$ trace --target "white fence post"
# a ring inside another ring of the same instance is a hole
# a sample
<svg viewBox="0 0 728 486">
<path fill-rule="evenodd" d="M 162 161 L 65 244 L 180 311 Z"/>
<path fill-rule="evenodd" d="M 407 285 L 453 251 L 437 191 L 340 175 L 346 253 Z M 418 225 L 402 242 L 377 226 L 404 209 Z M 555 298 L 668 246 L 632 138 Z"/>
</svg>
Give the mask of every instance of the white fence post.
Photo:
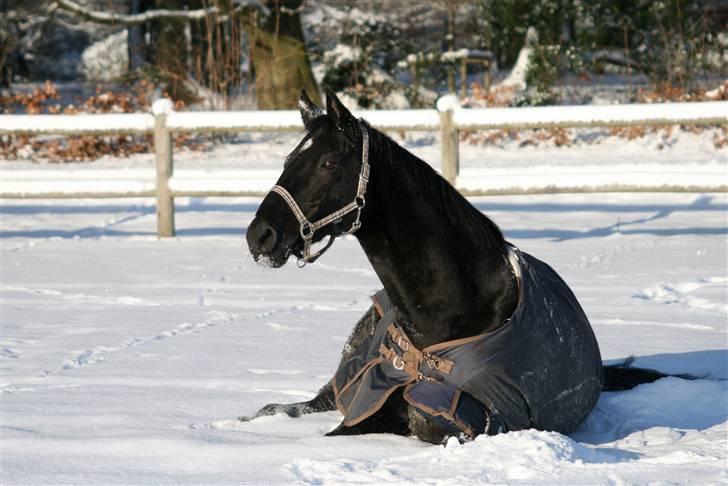
<svg viewBox="0 0 728 486">
<path fill-rule="evenodd" d="M 169 181 L 173 174 L 173 151 L 172 136 L 167 127 L 167 115 L 172 112 L 173 108 L 172 102 L 167 99 L 159 99 L 152 105 L 152 112 L 154 116 L 154 147 L 156 159 L 156 168 L 157 228 L 159 237 L 170 237 L 175 235 L 174 212 L 174 199 L 169 186 Z"/>
<path fill-rule="evenodd" d="M 459 172 L 459 139 L 458 132 L 453 119 L 453 110 L 448 110 L 440 112 L 441 124 L 440 130 L 441 134 L 442 166 L 442 174 L 444 178 L 454 186 Z"/>
<path fill-rule="evenodd" d="M 457 98 L 453 96 L 444 96 L 438 100 L 437 107 L 440 113 L 441 152 L 442 158 L 442 174 L 444 178 L 454 186 L 459 172 L 459 136 L 457 128 L 454 122 L 454 108 L 459 106 Z"/>
</svg>

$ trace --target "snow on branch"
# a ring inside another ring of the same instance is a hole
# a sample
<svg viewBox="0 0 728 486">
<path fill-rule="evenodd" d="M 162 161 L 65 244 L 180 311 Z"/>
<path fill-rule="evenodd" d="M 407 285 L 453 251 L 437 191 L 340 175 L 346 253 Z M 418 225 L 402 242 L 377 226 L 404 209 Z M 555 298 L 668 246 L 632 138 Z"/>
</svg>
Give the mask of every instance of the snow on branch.
<svg viewBox="0 0 728 486">
<path fill-rule="evenodd" d="M 208 16 L 218 15 L 218 22 L 223 22 L 229 19 L 229 15 L 220 15 L 220 9 L 216 7 L 192 10 L 177 10 L 161 9 L 149 10 L 136 14 L 122 14 L 97 11 L 88 9 L 71 0 L 55 0 L 52 9 L 59 8 L 73 13 L 86 20 L 98 23 L 111 24 L 120 24 L 130 26 L 143 24 L 150 21 L 160 19 L 200 20 Z M 234 15 L 238 14 L 246 7 L 253 7 L 266 11 L 265 7 L 255 0 L 238 2 L 232 13 Z"/>
<path fill-rule="evenodd" d="M 602 62 L 624 67 L 628 67 L 640 71 L 644 71 L 644 67 L 636 61 L 627 57 L 623 53 L 613 50 L 602 49 L 588 54 L 584 57 L 587 62 Z"/>
</svg>

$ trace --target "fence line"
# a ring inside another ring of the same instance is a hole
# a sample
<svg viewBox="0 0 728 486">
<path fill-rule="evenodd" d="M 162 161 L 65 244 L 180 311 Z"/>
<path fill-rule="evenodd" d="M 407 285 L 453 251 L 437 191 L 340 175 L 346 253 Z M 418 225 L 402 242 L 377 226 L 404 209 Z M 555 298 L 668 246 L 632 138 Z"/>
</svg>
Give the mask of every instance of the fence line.
<svg viewBox="0 0 728 486">
<path fill-rule="evenodd" d="M 575 128 L 588 127 L 692 125 L 728 125 L 728 102 L 712 102 L 582 106 L 563 106 L 516 108 L 454 109 L 443 106 L 441 110 L 386 110 L 353 112 L 355 116 L 361 116 L 377 129 L 395 131 L 441 131 L 442 173 L 447 180 L 455 184 L 459 171 L 459 131 L 491 129 Z M 301 130 L 303 126 L 298 111 L 198 112 L 175 112 L 170 100 L 159 100 L 153 105 L 151 114 L 36 115 L 0 115 L 0 135 L 49 135 L 154 134 L 156 167 L 156 187 L 154 193 L 157 200 L 158 236 L 174 236 L 174 198 L 189 195 L 204 197 L 213 196 L 238 196 L 255 195 L 255 191 L 208 190 L 199 191 L 187 190 L 176 191 L 169 185 L 174 172 L 172 134 L 188 132 L 216 132 L 267 131 L 284 132 Z M 90 193 L 52 193 L 35 194 L 15 193 L 0 188 L 0 198 L 85 197 L 147 197 L 151 195 L 149 190 Z"/>
<path fill-rule="evenodd" d="M 608 105 L 550 106 L 515 109 L 511 108 L 467 109 L 455 110 L 453 121 L 459 130 L 496 129 L 565 128 L 576 128 L 630 126 L 704 125 L 725 124 L 728 120 L 728 102 L 697 102 L 693 103 L 675 103 Z"/>
<path fill-rule="evenodd" d="M 45 114 L 29 115 L 0 115 L 0 135 L 101 135 L 124 134 L 148 134 L 154 130 L 154 115 L 143 113 L 124 113 L 122 114 L 90 114 L 68 115 L 49 115 Z"/>
<path fill-rule="evenodd" d="M 300 131 L 303 127 L 299 111 L 270 110 L 269 111 L 229 112 L 203 111 L 191 112 L 170 112 L 167 121 L 167 129 L 173 132 L 200 132 L 204 133 L 252 131 L 259 132 L 281 132 Z M 379 129 L 397 131 L 435 131 L 439 129 L 440 123 L 438 111 L 433 109 L 422 109 L 418 110 L 394 110 L 356 111 L 352 114 L 358 117 L 363 117 L 373 126 Z"/>
</svg>

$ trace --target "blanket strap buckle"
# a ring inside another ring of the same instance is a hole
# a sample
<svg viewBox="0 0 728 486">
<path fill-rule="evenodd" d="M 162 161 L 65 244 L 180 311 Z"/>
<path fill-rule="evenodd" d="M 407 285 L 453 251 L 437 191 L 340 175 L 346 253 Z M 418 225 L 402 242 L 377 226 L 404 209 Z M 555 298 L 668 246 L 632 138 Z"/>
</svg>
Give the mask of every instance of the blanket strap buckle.
<svg viewBox="0 0 728 486">
<path fill-rule="evenodd" d="M 443 373 L 448 374 L 452 371 L 454 364 L 452 361 L 442 358 L 438 357 L 424 351 L 422 354 L 425 362 L 430 369 L 439 371 Z"/>
<path fill-rule="evenodd" d="M 406 352 L 408 351 L 410 347 L 410 343 L 400 334 L 397 338 L 396 342 L 402 351 Z"/>
</svg>

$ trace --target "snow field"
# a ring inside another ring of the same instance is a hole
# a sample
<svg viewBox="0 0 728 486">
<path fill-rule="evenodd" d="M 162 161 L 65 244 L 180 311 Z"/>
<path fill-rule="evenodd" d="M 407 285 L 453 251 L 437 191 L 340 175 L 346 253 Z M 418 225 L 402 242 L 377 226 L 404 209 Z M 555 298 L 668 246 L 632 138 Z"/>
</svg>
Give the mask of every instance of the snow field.
<svg viewBox="0 0 728 486">
<path fill-rule="evenodd" d="M 605 360 L 636 356 L 636 365 L 705 376 L 696 382 L 669 378 L 625 392 L 604 394 L 594 412 L 573 436 L 529 430 L 442 447 L 394 436 L 322 437 L 341 420 L 337 412 L 292 419 L 278 415 L 240 424 L 235 417 L 253 413 L 265 403 L 307 400 L 331 377 L 345 339 L 379 284 L 355 239 L 339 240 L 321 261 L 300 270 L 292 263 L 276 271 L 252 263 L 243 236 L 260 199 L 178 199 L 178 238 L 157 240 L 153 199 L 3 201 L 0 217 L 2 269 L 0 321 L 2 484 L 344 484 L 498 484 L 718 484 L 726 482 L 728 399 L 728 330 L 726 194 L 592 194 L 474 198 L 473 203 L 497 222 L 513 243 L 553 265 L 573 288 L 594 326 Z"/>
</svg>

